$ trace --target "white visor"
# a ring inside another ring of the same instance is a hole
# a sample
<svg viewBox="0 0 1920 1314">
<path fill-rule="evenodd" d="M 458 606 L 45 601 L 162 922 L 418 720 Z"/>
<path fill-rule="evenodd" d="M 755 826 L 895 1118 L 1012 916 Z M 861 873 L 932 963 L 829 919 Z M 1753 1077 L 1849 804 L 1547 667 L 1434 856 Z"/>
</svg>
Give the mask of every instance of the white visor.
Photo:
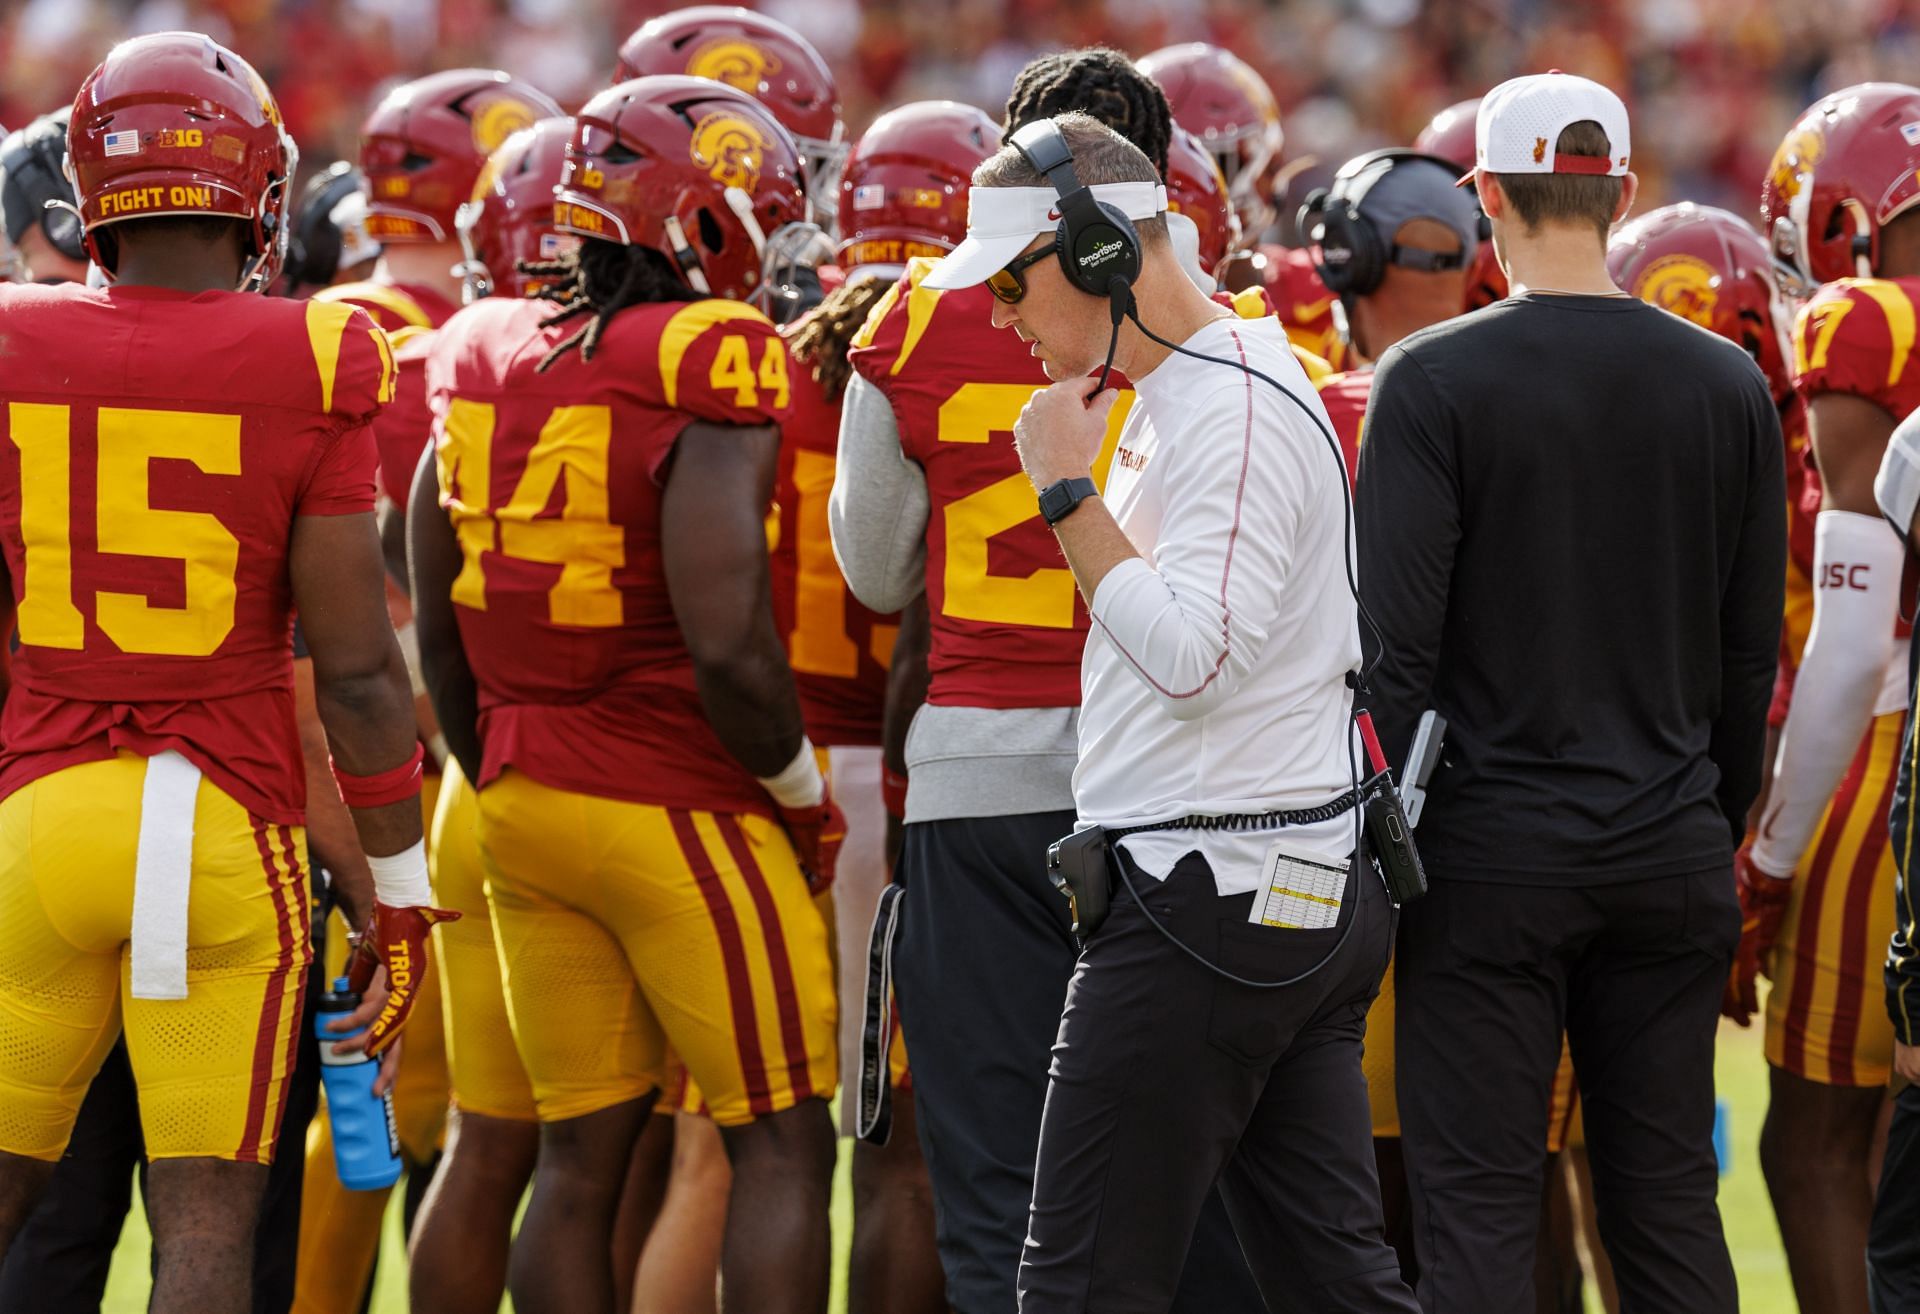
<svg viewBox="0 0 1920 1314">
<path fill-rule="evenodd" d="M 943 291 L 980 285 L 1020 254 L 1036 237 L 1054 232 L 1060 222 L 1059 195 L 1052 187 L 970 188 L 967 238 L 931 270 L 922 285 Z M 1141 181 L 1098 184 L 1091 187 L 1093 198 L 1118 209 L 1131 220 L 1151 219 L 1167 212 L 1166 190 L 1162 184 Z"/>
</svg>

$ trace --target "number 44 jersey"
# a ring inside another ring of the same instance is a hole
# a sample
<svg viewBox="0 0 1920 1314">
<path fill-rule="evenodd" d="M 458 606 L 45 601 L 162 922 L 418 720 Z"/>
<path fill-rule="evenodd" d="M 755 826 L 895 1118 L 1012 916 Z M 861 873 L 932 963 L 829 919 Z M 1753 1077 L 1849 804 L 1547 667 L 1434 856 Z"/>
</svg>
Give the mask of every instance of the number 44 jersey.
<svg viewBox="0 0 1920 1314">
<path fill-rule="evenodd" d="M 242 806 L 266 821 L 300 824 L 306 795 L 292 695 L 290 547 L 296 516 L 371 513 L 377 457 L 369 423 L 394 391 L 394 367 L 384 336 L 355 308 L 223 292 L 190 293 L 151 287 L 92 289 L 71 285 L 0 289 L 0 533 L 14 597 L 20 645 L 0 732 L 0 798 L 58 769 L 131 751 L 146 756 L 177 749 Z"/>
<path fill-rule="evenodd" d="M 661 539 L 662 492 L 678 442 L 694 422 L 747 426 L 777 425 L 792 406 L 787 352 L 772 323 L 748 305 L 722 300 L 634 305 L 607 322 L 590 362 L 571 349 L 542 374 L 537 368 L 552 348 L 587 322 L 579 317 L 555 325 L 552 303 L 493 297 L 460 311 L 439 330 L 427 367 L 441 494 L 465 559 L 451 595 L 479 695 L 483 789 L 510 767 L 553 789 L 673 808 L 767 812 L 771 803 L 756 781 L 726 753 L 705 717 L 666 582 Z"/>
</svg>

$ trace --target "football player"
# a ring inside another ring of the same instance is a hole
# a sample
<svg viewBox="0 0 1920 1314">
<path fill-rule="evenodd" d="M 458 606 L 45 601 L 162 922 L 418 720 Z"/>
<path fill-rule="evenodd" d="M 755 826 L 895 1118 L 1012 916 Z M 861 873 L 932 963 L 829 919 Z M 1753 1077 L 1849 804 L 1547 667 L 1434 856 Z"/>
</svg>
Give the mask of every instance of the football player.
<svg viewBox="0 0 1920 1314">
<path fill-rule="evenodd" d="M 538 300 L 485 299 L 442 329 L 430 378 L 437 462 L 421 467 L 411 522 L 423 648 L 449 746 L 478 788 L 481 843 L 509 1013 L 542 1130 L 533 1194 L 510 1258 L 510 1290 L 522 1311 L 611 1309 L 610 1239 L 633 1144 L 663 1083 L 669 1042 L 720 1125 L 735 1175 L 723 1272 L 730 1300 L 755 1311 L 816 1310 L 825 1300 L 829 1251 L 827 1204 L 835 1146 L 826 1104 L 836 1088 L 835 997 L 827 928 L 811 897 L 831 882 L 844 827 L 815 760 L 769 601 L 765 514 L 792 392 L 787 349 L 768 319 L 748 305 L 772 233 L 807 216 L 799 151 L 758 101 L 713 80 L 666 76 L 628 81 L 597 95 L 580 111 L 556 195 L 556 227 L 583 238 L 579 251 L 535 272 L 560 280 Z"/>
<path fill-rule="evenodd" d="M 412 730 L 404 662 L 385 619 L 373 506 L 371 419 L 391 395 L 394 369 L 384 337 L 358 311 L 241 294 L 271 282 L 284 251 L 285 199 L 297 157 L 267 86 L 241 58 L 199 33 L 164 33 L 123 43 L 83 83 L 68 141 L 85 251 L 114 287 L 12 288 L 0 302 L 14 346 L 2 371 L 11 477 L 0 523 L 21 641 L 0 756 L 0 927 L 0 1042 L 17 1060 L 0 1078 L 0 1246 L 10 1239 L 61 1151 L 88 1079 L 124 1028 L 141 1097 L 156 1253 L 155 1310 L 247 1309 L 255 1218 L 276 1140 L 309 962 L 304 791 L 288 635 L 294 607 L 302 613 L 334 769 L 373 871 L 376 900 L 351 918 L 370 932 L 350 971 L 357 989 L 372 986 L 376 962 L 391 967 L 393 992 L 362 1007 L 367 1052 L 389 1049 L 409 1016 L 433 921 L 419 821 L 420 754 Z M 108 340 L 125 344 L 113 354 L 68 349 Z"/>
<path fill-rule="evenodd" d="M 834 479 L 842 397 L 851 375 L 847 350 L 875 306 L 915 259 L 936 259 L 963 239 L 971 172 L 998 148 L 1000 126 L 975 107 L 942 101 L 907 104 L 877 118 L 850 154 L 841 183 L 838 262 L 847 281 L 799 325 L 791 338 L 796 364 L 794 414 L 784 429 L 778 499 L 782 537 L 773 558 L 775 606 L 785 602 L 783 624 L 811 740 L 832 747 L 832 777 L 850 820 L 836 891 L 849 914 L 842 944 L 843 1043 L 858 1056 L 860 1007 L 867 970 L 866 917 L 886 879 L 885 822 L 879 757 L 889 666 L 900 617 L 873 613 L 849 594 L 828 536 L 827 503 Z M 925 1167 L 920 1156 L 902 1045 L 896 1030 L 892 1067 L 894 1128 L 885 1147 L 856 1141 L 853 1176 L 856 1205 L 848 1296 L 853 1311 L 943 1311 L 946 1307 Z"/>
<path fill-rule="evenodd" d="M 1737 1019 L 1756 1009 L 1755 973 L 1765 968 L 1774 982 L 1765 1010 L 1771 1100 L 1759 1148 L 1800 1306 L 1817 1312 L 1865 1307 L 1864 1251 L 1871 1200 L 1872 1149 L 1895 1044 L 1878 972 L 1892 928 L 1893 870 L 1886 825 L 1904 709 L 1905 667 L 1895 650 L 1904 559 L 1901 539 L 1876 510 L 1872 484 L 1894 425 L 1920 405 L 1920 372 L 1912 363 L 1920 269 L 1920 88 L 1877 82 L 1837 91 L 1811 106 L 1784 138 L 1763 185 L 1761 217 L 1774 254 L 1819 288 L 1795 320 L 1792 346 L 1794 383 L 1803 398 L 1822 491 L 1813 542 L 1814 614 L 1795 675 L 1771 785 L 1751 843 L 1736 860 L 1744 923 L 1729 996 Z"/>
<path fill-rule="evenodd" d="M 1476 154 L 1475 128 L 1479 99 L 1475 98 L 1451 105 L 1436 115 L 1414 140 L 1413 149 L 1450 161 L 1464 174 L 1474 170 Z M 1471 267 L 1465 290 L 1465 310 L 1474 310 L 1502 299 L 1508 294 L 1508 282 L 1489 240 L 1482 244 Z"/>
<path fill-rule="evenodd" d="M 886 614 L 925 594 L 929 616 L 927 701 L 912 721 L 894 962 L 901 1019 L 913 1045 L 914 1114 L 935 1191 L 948 1302 L 963 1311 L 1013 1308 L 1022 1229 L 1006 1222 L 1025 1216 L 1051 1047 L 1076 954 L 1065 905 L 1032 857 L 1073 827 L 1070 786 L 1087 615 L 1022 475 L 1010 431 L 1025 402 L 1048 378 L 1021 341 L 990 326 L 991 293 L 983 288 L 941 293 L 922 285 L 933 259 L 914 259 L 854 339 L 830 516 L 835 551 L 856 598 Z M 1075 108 L 1095 113 L 1165 170 L 1172 124 L 1158 86 L 1120 53 L 1097 49 L 1042 56 L 1019 74 L 1007 105 L 1004 131 Z M 1216 1196 L 1196 1238 L 1179 1308 L 1211 1311 L 1257 1310 L 1260 1303 Z M 1132 394 L 1123 390 L 1095 476 L 1103 477 Z M 894 672 L 905 688 L 918 683 L 911 672 Z"/>
<path fill-rule="evenodd" d="M 486 905 L 478 844 L 476 795 L 456 759 L 447 760 L 432 822 L 430 868 L 437 901 L 468 913 L 462 921 L 441 930 L 439 966 L 451 1106 L 445 1152 L 417 1219 L 410 1243 L 409 1304 L 420 1313 L 498 1310 L 503 1293 L 514 1218 L 534 1166 L 538 1129 L 532 1089 L 510 1031 L 492 923 Z M 546 118 L 509 136 L 488 158 L 469 200 L 457 210 L 454 223 L 464 256 L 460 269 L 469 306 L 487 296 L 522 298 L 536 295 L 552 281 L 524 272 L 527 266 L 554 263 L 580 240 L 554 229 L 553 191 L 574 126 L 568 117 Z"/>
<path fill-rule="evenodd" d="M 620 46 L 614 82 L 646 75 L 681 74 L 718 80 L 760 100 L 800 148 L 806 167 L 805 183 L 812 221 L 830 232 L 838 211 L 839 174 L 848 151 L 838 88 L 833 72 L 811 43 L 787 24 L 747 8 L 696 4 L 653 19 L 634 31 Z"/>
<path fill-rule="evenodd" d="M 359 282 L 371 276 L 382 249 L 367 232 L 367 202 L 365 178 L 354 165 L 342 159 L 307 180 L 292 222 L 288 254 L 279 289 L 283 295 L 302 296 L 334 284 Z"/>
<path fill-rule="evenodd" d="M 1215 158 L 1196 135 L 1175 123 L 1170 133 L 1165 174 L 1169 216 L 1181 216 L 1170 224 L 1169 234 L 1196 284 L 1211 292 L 1219 285 L 1219 274 L 1240 239 L 1239 221 L 1232 204 L 1227 184 Z"/>
</svg>

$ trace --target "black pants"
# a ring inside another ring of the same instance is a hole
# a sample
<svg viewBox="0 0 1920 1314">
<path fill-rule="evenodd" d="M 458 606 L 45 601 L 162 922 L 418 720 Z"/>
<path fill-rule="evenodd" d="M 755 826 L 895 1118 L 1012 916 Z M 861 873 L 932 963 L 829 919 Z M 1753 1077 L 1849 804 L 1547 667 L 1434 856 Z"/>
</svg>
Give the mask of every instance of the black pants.
<svg viewBox="0 0 1920 1314">
<path fill-rule="evenodd" d="M 1077 954 L 1065 903 L 1043 870 L 1046 847 L 1074 828 L 1071 812 L 916 823 L 906 827 L 900 868 L 906 887 L 894 949 L 895 987 L 913 1075 L 916 1121 L 934 1194 L 936 1235 L 951 1305 L 958 1314 L 1013 1314 L 1015 1286 L 1033 1191 L 1034 1161 L 1047 1089 L 1048 1063 Z M 1258 1314 L 1260 1300 L 1216 1194 L 1194 1241 L 1177 1308 L 1184 1314 Z"/>
<path fill-rule="evenodd" d="M 38 1204 L 15 1238 L 0 1269 L 0 1314 L 82 1314 L 100 1309 L 111 1264 L 131 1202 L 135 1173 L 145 1176 L 144 1144 L 135 1081 L 123 1040 L 112 1048 L 85 1096 L 67 1148 Z M 286 1093 L 281 1129 L 255 1235 L 253 1307 L 255 1314 L 287 1314 L 294 1296 L 306 1132 L 317 1106 L 319 1079 L 318 1049 L 312 1034 L 318 970 L 310 979 L 296 1067 Z"/>
<path fill-rule="evenodd" d="M 1884 1164 L 1873 1213 L 1867 1251 L 1870 1303 L 1874 1314 L 1920 1314 L 1920 1086 L 1908 1085 L 1895 1098 Z"/>
<path fill-rule="evenodd" d="M 1624 1314 L 1734 1314 L 1735 1281 L 1716 1205 L 1713 1062 L 1719 1003 L 1741 924 L 1729 869 L 1708 872 L 1586 887 L 1475 882 L 1435 872 L 1430 894 L 1404 912 L 1396 965 L 1396 1080 L 1420 1271 L 1419 1299 L 1426 1314 L 1531 1314 L 1552 1078 L 1566 1034 L 1580 1085 L 1600 1234 L 1614 1266 Z"/>
<path fill-rule="evenodd" d="M 1185 945 L 1249 981 L 1280 981 L 1325 963 L 1297 985 L 1268 990 L 1233 983 L 1195 962 L 1152 925 L 1124 885 L 1116 891 L 1112 913 L 1079 957 L 1054 1049 L 1029 1230 L 1020 1272 L 1020 1314 L 1161 1314 L 1170 1308 L 1188 1237 L 1216 1181 L 1267 1308 L 1282 1314 L 1412 1314 L 1416 1307 L 1384 1238 L 1361 1056 L 1367 1008 L 1378 989 L 1392 943 L 1391 904 L 1370 865 L 1352 879 L 1338 926 L 1310 932 L 1248 925 L 1252 894 L 1220 897 L 1206 862 L 1196 853 L 1185 857 L 1161 884 L 1120 858 L 1148 910 Z"/>
</svg>

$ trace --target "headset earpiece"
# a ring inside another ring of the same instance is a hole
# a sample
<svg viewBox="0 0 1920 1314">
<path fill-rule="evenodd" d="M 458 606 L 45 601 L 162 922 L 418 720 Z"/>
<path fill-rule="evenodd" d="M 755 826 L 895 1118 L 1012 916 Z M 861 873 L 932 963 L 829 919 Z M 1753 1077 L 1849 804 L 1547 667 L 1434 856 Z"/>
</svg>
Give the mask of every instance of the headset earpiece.
<svg viewBox="0 0 1920 1314">
<path fill-rule="evenodd" d="M 1141 243 L 1133 222 L 1115 206 L 1098 201 L 1074 171 L 1071 150 L 1057 124 L 1047 118 L 1025 125 L 1008 139 L 1027 162 L 1053 186 L 1058 196 L 1057 256 L 1068 283 L 1083 292 L 1112 301 L 1117 321 L 1131 300 L 1131 285 L 1139 277 L 1142 262 Z M 1115 288 L 1115 279 L 1125 286 Z"/>
</svg>

